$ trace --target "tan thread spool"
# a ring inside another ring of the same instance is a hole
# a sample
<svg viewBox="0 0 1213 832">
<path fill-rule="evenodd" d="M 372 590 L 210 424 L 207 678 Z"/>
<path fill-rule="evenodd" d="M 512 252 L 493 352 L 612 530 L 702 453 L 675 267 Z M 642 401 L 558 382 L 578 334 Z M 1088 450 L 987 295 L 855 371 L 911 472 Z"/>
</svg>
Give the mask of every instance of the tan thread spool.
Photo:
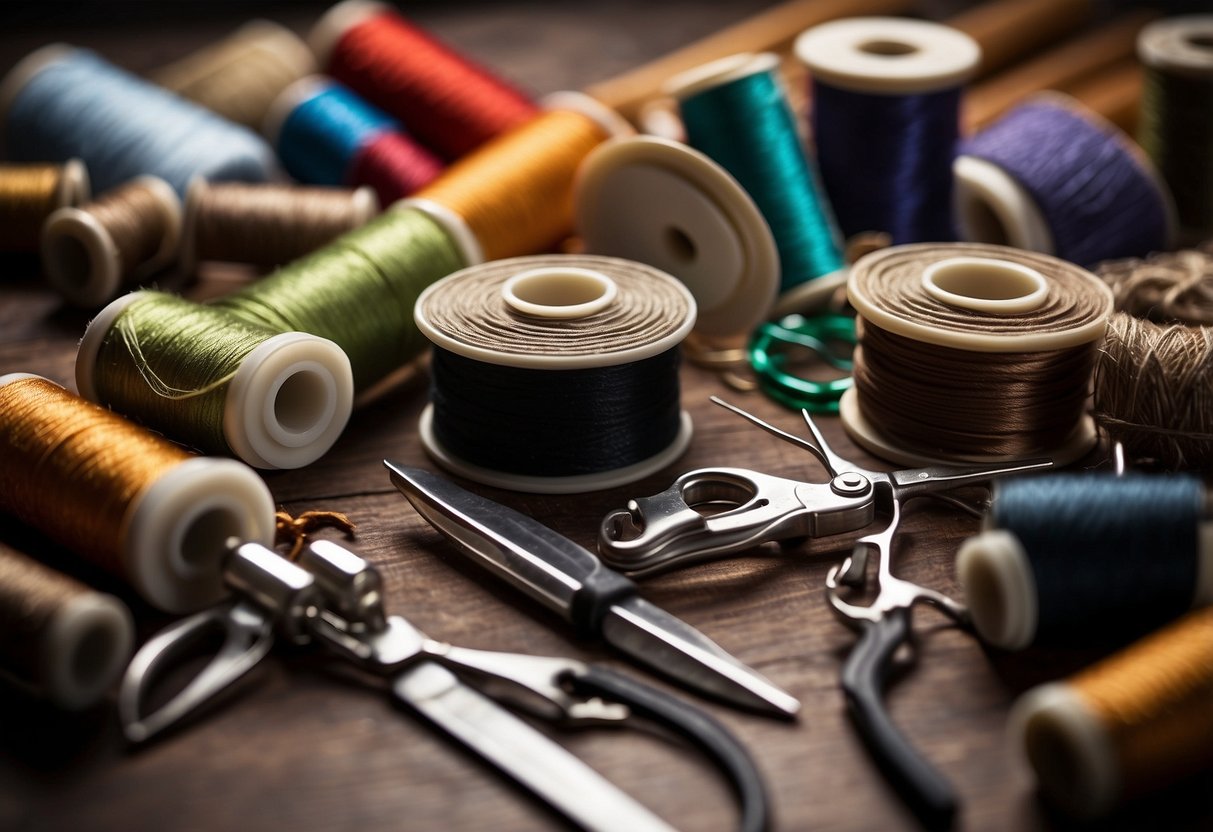
<svg viewBox="0 0 1213 832">
<path fill-rule="evenodd" d="M 1156 791 L 1213 764 L 1213 608 L 1201 609 L 1063 682 L 1052 683 L 1030 690 L 1015 705 L 1010 720 L 1013 743 L 1025 752 L 1043 793 L 1067 812 L 1085 820 L 1103 815 L 1124 800 Z"/>
<path fill-rule="evenodd" d="M 30 252 L 38 250 L 43 223 L 56 209 L 83 204 L 90 198 L 90 184 L 85 166 L 79 159 L 73 159 L 64 164 L 0 164 L 0 252 Z"/>
<path fill-rule="evenodd" d="M 367 222 L 379 212 L 378 198 L 369 186 L 356 190 L 271 184 L 211 183 L 201 179 L 194 179 L 187 194 L 180 262 L 183 273 L 192 273 L 200 262 L 213 261 L 244 263 L 262 267 L 278 266 L 302 257 Z"/>
<path fill-rule="evenodd" d="M 292 82 L 317 71 L 315 59 L 307 45 L 290 30 L 268 20 L 254 20 L 220 41 L 151 73 L 151 80 L 184 97 L 194 101 L 231 120 L 259 131 L 274 99 Z"/>
<path fill-rule="evenodd" d="M 151 276 L 174 260 L 181 235 L 182 215 L 180 201 L 168 183 L 154 176 L 142 176 L 111 190 L 103 196 L 82 206 L 58 209 L 47 219 L 42 235 L 43 264 L 49 281 L 70 302 L 81 307 L 98 307 L 115 297 L 125 285 Z"/>
<path fill-rule="evenodd" d="M 46 698 L 63 709 L 84 709 L 99 701 L 117 677 L 130 654 L 134 638 L 130 611 L 117 598 L 95 591 L 0 542 L 0 670 L 21 687 Z"/>
<path fill-rule="evenodd" d="M 224 593 L 221 574 L 225 540 L 232 536 L 269 545 L 275 530 L 273 501 L 263 481 L 250 469 L 234 460 L 198 457 L 43 378 L 26 374 L 0 375 L 0 509 L 37 528 L 90 562 L 124 577 L 150 603 L 169 612 L 185 612 L 217 601 Z"/>
</svg>

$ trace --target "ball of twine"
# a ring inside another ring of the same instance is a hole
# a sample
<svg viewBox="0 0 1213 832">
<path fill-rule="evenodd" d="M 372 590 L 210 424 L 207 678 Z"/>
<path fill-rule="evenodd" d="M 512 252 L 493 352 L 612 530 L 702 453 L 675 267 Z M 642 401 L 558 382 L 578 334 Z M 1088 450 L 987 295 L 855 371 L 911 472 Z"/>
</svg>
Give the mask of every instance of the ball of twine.
<svg viewBox="0 0 1213 832">
<path fill-rule="evenodd" d="M 1098 266 L 1097 272 L 1113 290 L 1117 310 L 1141 318 L 1204 326 L 1213 325 L 1213 241 L 1207 241 L 1194 249 L 1152 254 L 1147 258 L 1130 258 L 1108 261 Z"/>
</svg>

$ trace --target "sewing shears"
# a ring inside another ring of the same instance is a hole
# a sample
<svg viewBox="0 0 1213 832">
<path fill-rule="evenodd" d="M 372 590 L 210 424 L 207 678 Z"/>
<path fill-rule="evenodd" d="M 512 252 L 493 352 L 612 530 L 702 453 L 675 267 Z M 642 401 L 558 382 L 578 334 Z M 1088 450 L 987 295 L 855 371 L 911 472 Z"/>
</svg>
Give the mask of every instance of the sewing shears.
<svg viewBox="0 0 1213 832">
<path fill-rule="evenodd" d="M 665 492 L 629 501 L 626 508 L 608 513 L 600 524 L 599 551 L 604 561 L 629 575 L 641 576 L 708 559 L 741 552 L 770 541 L 791 541 L 830 536 L 859 530 L 869 525 L 875 517 L 878 489 L 887 489 L 898 502 L 926 494 L 961 507 L 965 505 L 941 492 L 989 481 L 993 478 L 1051 467 L 1051 460 L 1036 459 L 986 467 L 959 467 L 941 465 L 885 472 L 869 470 L 840 456 L 832 449 L 807 411 L 801 411 L 812 441 L 790 434 L 714 396 L 711 401 L 739 415 L 777 437 L 810 452 L 823 465 L 831 479 L 826 483 L 813 483 L 740 468 L 699 469 L 681 475 Z"/>
<path fill-rule="evenodd" d="M 719 722 L 687 703 L 608 669 L 574 660 L 468 649 L 431 640 L 401 616 L 384 614 L 381 576 L 372 564 L 332 541 L 314 541 L 301 552 L 298 565 L 262 545 L 231 540 L 228 545 L 225 579 L 235 599 L 176 623 L 151 639 L 135 656 L 125 675 L 118 704 L 125 734 L 132 742 L 143 742 L 184 720 L 245 674 L 269 653 L 277 635 L 295 644 L 316 643 L 373 675 L 386 678 L 392 699 L 427 718 L 582 827 L 595 830 L 672 832 L 672 828 L 549 738 L 497 704 L 497 699 L 566 725 L 619 724 L 636 717 L 660 724 L 704 750 L 728 777 L 742 804 L 741 829 L 757 832 L 770 824 L 764 782 L 747 752 Z M 143 701 L 171 664 L 217 627 L 225 634 L 224 644 L 206 668 L 160 709 L 144 716 Z"/>
</svg>

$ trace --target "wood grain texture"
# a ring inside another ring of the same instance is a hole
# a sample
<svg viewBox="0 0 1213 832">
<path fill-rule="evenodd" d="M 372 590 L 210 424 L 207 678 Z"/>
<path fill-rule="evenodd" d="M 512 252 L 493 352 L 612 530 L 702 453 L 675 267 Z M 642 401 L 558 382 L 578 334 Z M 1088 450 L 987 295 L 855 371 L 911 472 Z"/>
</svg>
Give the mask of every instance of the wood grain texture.
<svg viewBox="0 0 1213 832">
<path fill-rule="evenodd" d="M 554 814 L 415 718 L 390 706 L 383 691 L 317 655 L 279 651 L 211 712 L 148 748 L 133 753 L 124 747 L 111 705 L 83 715 L 65 716 L 0 687 L 0 829 L 9 830 L 427 830 L 524 830 L 565 828 Z M 850 540 L 826 540 L 795 550 L 766 549 L 645 581 L 645 595 L 706 633 L 803 700 L 803 718 L 792 726 L 696 700 L 742 737 L 768 779 L 778 830 L 888 830 L 917 828 L 870 763 L 846 720 L 836 678 L 853 636 L 832 617 L 823 600 L 824 577 Z M 423 373 L 357 412 L 345 435 L 327 456 L 305 470 L 266 475 L 277 500 L 293 513 L 315 507 L 347 512 L 358 525 L 357 548 L 384 570 L 389 612 L 404 614 L 429 635 L 467 646 L 600 660 L 666 687 L 599 644 L 574 641 L 554 616 L 460 560 L 388 484 L 381 458 L 429 467 L 414 429 L 426 395 Z M 992 654 L 930 612 L 917 615 L 918 662 L 889 693 L 894 718 L 957 788 L 964 801 L 963 830 L 1068 829 L 1036 800 L 1025 768 L 1004 746 L 1005 715 L 1014 695 L 1034 683 L 1072 671 L 1097 653 Z M 631 3 L 421 6 L 416 17 L 444 37 L 541 93 L 606 78 L 737 20 L 762 4 Z M 633 485 L 576 497 L 532 496 L 473 486 L 593 547 L 600 517 L 633 496 L 655 493 L 689 468 L 728 465 L 823 481 L 815 462 L 707 402 L 718 393 L 793 432 L 799 418 L 756 394 L 733 394 L 704 370 L 685 367 L 683 398 L 696 423 L 689 454 L 667 469 Z M 562 731 L 540 724 L 545 731 L 682 830 L 732 829 L 735 814 L 725 786 L 711 767 L 679 745 L 640 731 Z M 73 350 L 87 320 L 40 286 L 35 261 L 0 260 L 0 372 L 37 372 L 72 387 Z M 130 19 L 121 26 L 82 26 L 66 20 L 0 38 L 0 69 L 46 41 L 61 40 L 92 46 L 137 71 L 162 64 L 234 29 L 244 18 L 199 21 Z M 902 576 L 957 595 L 952 560 L 957 544 L 977 523 L 941 507 L 920 504 L 908 512 L 896 570 Z M 1213 822 L 1212 775 L 1122 811 L 1107 829 L 1208 829 Z M 167 623 L 107 577 L 84 568 L 9 519 L 0 518 L 0 537 L 133 602 L 143 637 Z M 840 451 L 866 464 L 879 464 L 855 450 L 833 418 L 823 428 Z M 215 275 L 186 291 L 196 299 L 230 289 L 230 275 Z M 320 11 L 276 9 L 274 17 L 302 32 Z"/>
</svg>

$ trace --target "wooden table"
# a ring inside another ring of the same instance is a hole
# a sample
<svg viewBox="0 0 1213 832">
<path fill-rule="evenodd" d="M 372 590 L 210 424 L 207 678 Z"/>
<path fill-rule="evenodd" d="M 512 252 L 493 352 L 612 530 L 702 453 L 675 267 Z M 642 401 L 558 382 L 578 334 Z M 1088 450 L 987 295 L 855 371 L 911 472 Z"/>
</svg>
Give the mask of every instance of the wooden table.
<svg viewBox="0 0 1213 832">
<path fill-rule="evenodd" d="M 232 697 L 195 724 L 137 753 L 124 748 L 111 703 L 81 716 L 56 713 L 5 689 L 0 697 L 0 829 L 146 830 L 512 830 L 563 828 L 558 817 L 451 742 L 316 656 L 273 655 Z M 701 702 L 745 741 L 767 777 L 779 829 L 885 830 L 917 827 L 862 750 L 845 717 L 837 673 L 855 637 L 832 617 L 823 600 L 824 575 L 850 542 L 838 539 L 791 551 L 766 550 L 645 581 L 646 597 L 699 628 L 802 700 L 803 716 L 795 726 Z M 389 485 L 381 458 L 432 467 L 419 446 L 415 427 L 426 396 L 423 376 L 355 414 L 349 430 L 326 457 L 303 471 L 266 474 L 276 499 L 290 512 L 316 508 L 345 511 L 358 523 L 357 549 L 378 564 L 386 577 L 389 612 L 402 613 L 432 636 L 473 647 L 569 656 L 627 666 L 608 650 L 572 640 L 557 618 L 462 562 Z M 1005 717 L 1014 697 L 1031 684 L 1072 671 L 1096 653 L 993 654 L 928 611 L 918 616 L 918 663 L 889 694 L 894 718 L 957 788 L 965 803 L 961 828 L 973 830 L 1058 829 L 1067 825 L 1037 802 L 1027 770 L 1004 741 Z M 474 5 L 462 11 L 422 4 L 414 17 L 457 45 L 543 93 L 607 77 L 739 18 L 762 4 L 628 3 L 562 4 Z M 687 366 L 682 397 L 696 424 L 691 451 L 667 470 L 624 488 L 573 497 L 523 495 L 476 487 L 591 547 L 604 512 L 665 488 L 678 473 L 695 467 L 729 465 L 822 481 L 814 461 L 706 401 L 720 393 L 790 431 L 800 430 L 797 416 L 759 395 L 730 393 L 712 374 Z M 708 765 L 682 747 L 639 732 L 563 732 L 539 727 L 681 829 L 732 829 L 735 811 L 723 782 Z M 146 19 L 157 6 L 127 3 L 109 20 L 34 20 L 3 34 L 0 69 L 52 39 L 90 46 L 136 71 L 156 67 L 233 29 L 251 13 L 236 7 L 220 20 L 167 9 L 170 19 Z M 74 350 L 88 316 L 66 308 L 38 282 L 36 261 L 11 257 L 0 261 L 0 372 L 34 371 L 72 387 Z M 918 505 L 905 520 L 898 571 L 906 578 L 959 595 L 952 564 L 956 546 L 977 522 L 942 508 Z M 1212 774 L 1124 812 L 1107 828 L 1208 829 L 1213 825 Z M 103 575 L 79 573 L 132 601 L 144 636 L 167 623 Z M 323 8 L 273 9 L 268 15 L 304 32 Z M 880 463 L 856 452 L 833 418 L 823 428 L 843 453 L 873 465 Z M 0 518 L 0 538 L 32 549 L 37 537 Z M 205 282 L 187 293 L 200 297 L 219 288 Z M 65 552 L 49 551 L 53 563 L 71 563 Z"/>
</svg>

